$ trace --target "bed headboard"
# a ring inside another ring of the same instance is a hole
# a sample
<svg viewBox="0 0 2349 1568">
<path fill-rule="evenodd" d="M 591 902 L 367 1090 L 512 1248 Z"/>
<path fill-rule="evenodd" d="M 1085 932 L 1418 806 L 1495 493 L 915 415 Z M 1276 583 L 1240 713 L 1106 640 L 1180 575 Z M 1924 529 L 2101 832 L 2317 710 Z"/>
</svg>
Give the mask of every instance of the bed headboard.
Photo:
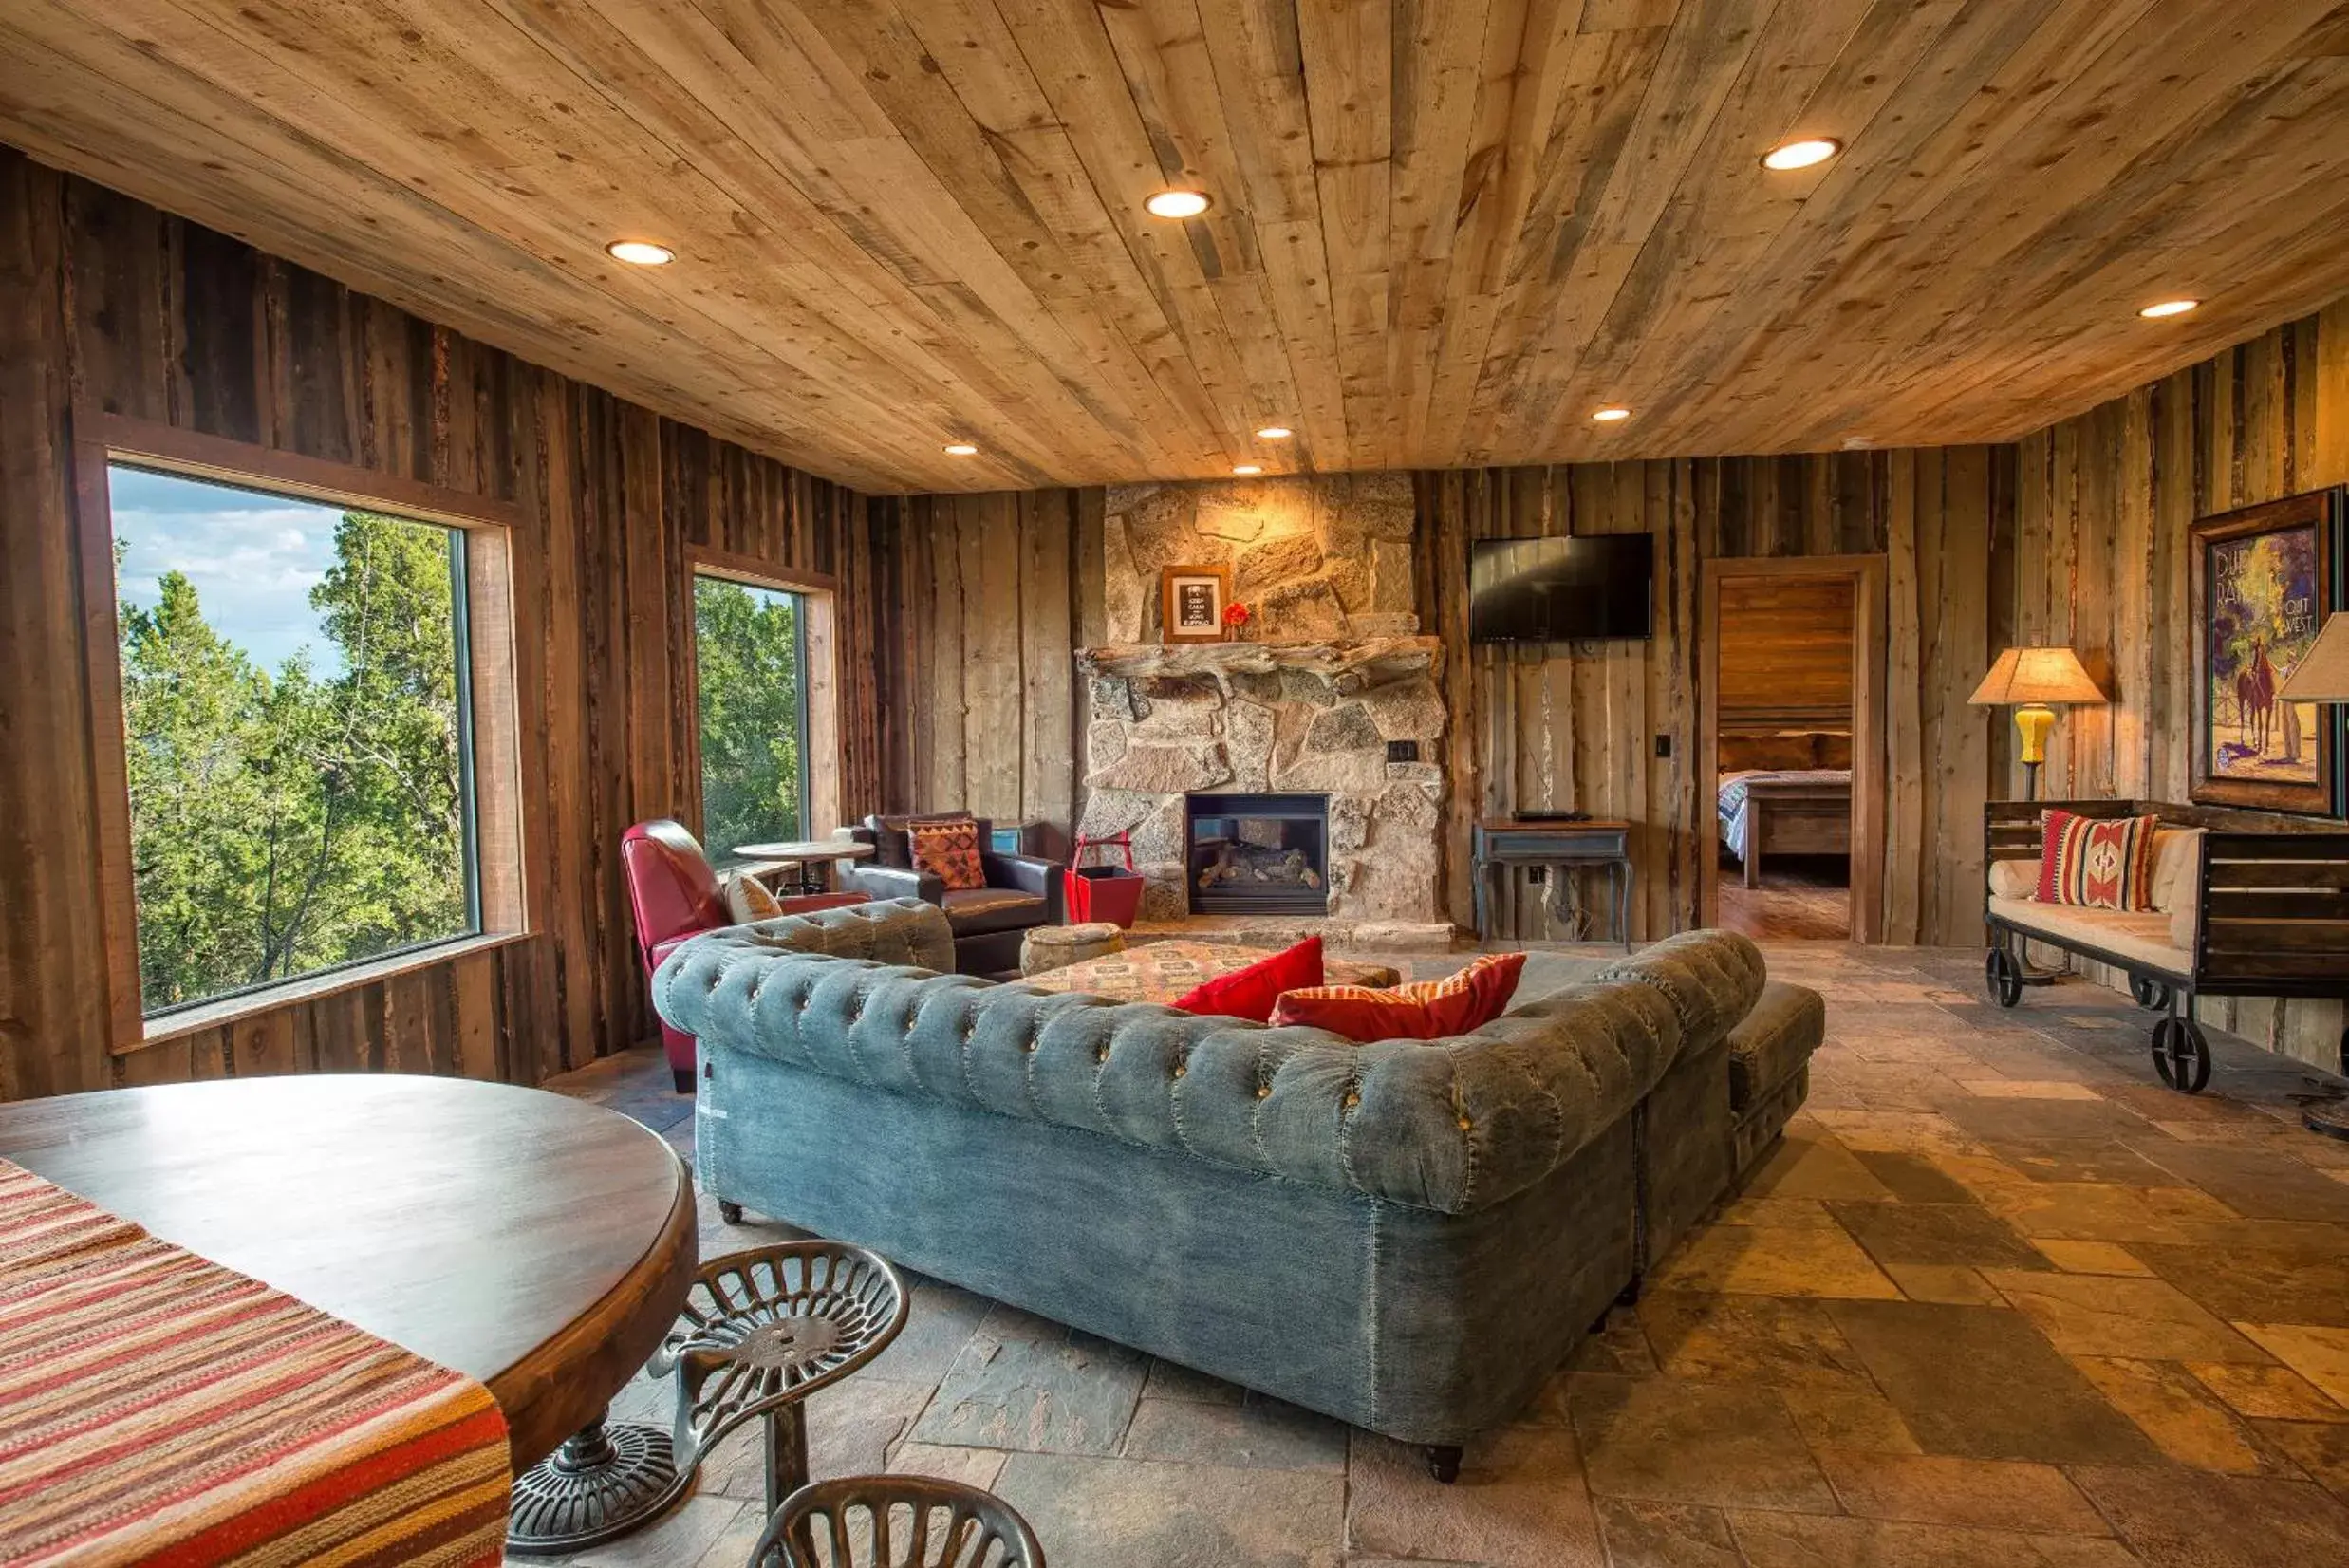
<svg viewBox="0 0 2349 1568">
<path fill-rule="evenodd" d="M 1789 771 L 1853 767 L 1853 740 L 1848 729 L 1749 729 L 1733 726 L 1724 719 L 1717 742 L 1717 761 L 1721 772 L 1758 770 Z"/>
</svg>

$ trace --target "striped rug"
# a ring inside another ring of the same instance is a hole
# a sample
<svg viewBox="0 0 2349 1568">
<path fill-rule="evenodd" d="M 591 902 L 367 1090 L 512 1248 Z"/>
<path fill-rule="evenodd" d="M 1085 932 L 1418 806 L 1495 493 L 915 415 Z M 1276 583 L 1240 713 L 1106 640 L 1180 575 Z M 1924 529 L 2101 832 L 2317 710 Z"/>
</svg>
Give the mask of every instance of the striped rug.
<svg viewBox="0 0 2349 1568">
<path fill-rule="evenodd" d="M 0 1564 L 157 1564 L 181 1568 L 333 1563 L 338 1568 L 414 1563 L 460 1568 L 500 1561 L 508 1505 L 509 1458 L 505 1422 L 487 1388 L 149 1234 L 14 1165 L 0 1160 Z"/>
</svg>

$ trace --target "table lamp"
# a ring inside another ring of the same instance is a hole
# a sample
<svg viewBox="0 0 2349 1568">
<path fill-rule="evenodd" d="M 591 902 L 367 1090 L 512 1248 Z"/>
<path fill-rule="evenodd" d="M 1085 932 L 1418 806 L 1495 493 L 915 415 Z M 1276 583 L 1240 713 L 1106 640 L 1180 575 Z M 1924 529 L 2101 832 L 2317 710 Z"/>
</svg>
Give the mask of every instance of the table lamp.
<svg viewBox="0 0 2349 1568">
<path fill-rule="evenodd" d="M 2279 701 L 2300 703 L 2349 703 L 2349 613 L 2334 613 L 2324 622 L 2315 642 L 2295 666 L 2277 693 Z"/>
<path fill-rule="evenodd" d="M 2052 704 L 2103 703 L 2108 700 L 2082 666 L 2076 653 L 2070 647 L 2009 647 L 2004 651 L 1968 700 L 1972 705 L 2013 706 L 2026 776 L 2025 800 L 2037 800 L 2039 769 L 2045 759 L 2045 743 L 2056 719 Z"/>
<path fill-rule="evenodd" d="M 2279 701 L 2290 703 L 2349 703 L 2349 613 L 2335 612 L 2323 624 L 2317 639 L 2277 692 Z M 2349 1140 L 2349 1098 L 2344 1098 L 2337 1087 L 2327 1084 L 2307 1094 L 2292 1096 L 2302 1104 L 2304 1127 L 2332 1137 Z M 2344 1051 L 2349 1053 L 2349 1036 L 2344 1036 Z"/>
</svg>

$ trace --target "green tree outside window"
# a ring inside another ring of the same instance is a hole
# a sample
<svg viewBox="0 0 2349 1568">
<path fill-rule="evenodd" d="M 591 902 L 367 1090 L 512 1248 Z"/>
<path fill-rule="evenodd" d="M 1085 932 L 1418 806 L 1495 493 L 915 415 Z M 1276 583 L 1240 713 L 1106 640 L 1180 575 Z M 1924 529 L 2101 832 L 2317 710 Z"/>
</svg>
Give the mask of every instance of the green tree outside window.
<svg viewBox="0 0 2349 1568">
<path fill-rule="evenodd" d="M 704 844 L 714 859 L 724 862 L 738 844 L 799 839 L 805 835 L 807 785 L 804 768 L 801 624 L 797 595 L 708 576 L 696 576 L 694 589 Z"/>
</svg>

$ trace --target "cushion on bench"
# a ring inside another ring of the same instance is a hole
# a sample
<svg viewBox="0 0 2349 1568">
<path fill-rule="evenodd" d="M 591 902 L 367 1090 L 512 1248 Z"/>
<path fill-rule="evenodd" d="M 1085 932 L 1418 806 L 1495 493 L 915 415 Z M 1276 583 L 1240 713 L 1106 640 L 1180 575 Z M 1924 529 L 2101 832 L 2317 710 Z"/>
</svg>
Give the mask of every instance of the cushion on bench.
<svg viewBox="0 0 2349 1568">
<path fill-rule="evenodd" d="M 2086 944 L 2129 961 L 2183 977 L 2191 967 L 2191 950 L 2175 945 L 2172 933 L 2172 916 L 2159 912 L 2130 912 L 2042 904 L 2034 900 L 1993 896 L 1988 901 L 1988 914 L 2027 931 L 2056 941 Z"/>
</svg>

